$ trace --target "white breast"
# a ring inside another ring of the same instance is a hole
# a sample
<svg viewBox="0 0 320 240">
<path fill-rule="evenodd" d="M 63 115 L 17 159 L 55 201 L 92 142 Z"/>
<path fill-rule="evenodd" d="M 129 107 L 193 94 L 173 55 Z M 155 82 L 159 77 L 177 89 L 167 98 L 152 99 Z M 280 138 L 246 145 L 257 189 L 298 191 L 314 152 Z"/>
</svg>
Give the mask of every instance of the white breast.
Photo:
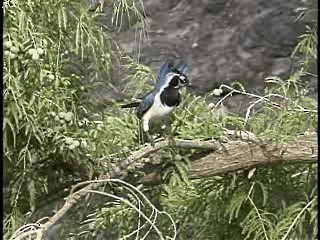
<svg viewBox="0 0 320 240">
<path fill-rule="evenodd" d="M 156 118 L 160 118 L 165 116 L 171 113 L 175 108 L 176 107 L 170 107 L 162 104 L 160 98 L 160 93 L 155 94 L 154 103 L 150 109 L 142 116 L 144 132 L 149 130 L 149 121 Z"/>
<path fill-rule="evenodd" d="M 154 103 L 152 106 L 146 113 L 143 118 L 151 119 L 159 117 L 162 117 L 170 113 L 174 110 L 175 107 L 169 107 L 165 105 L 163 105 L 160 99 L 160 93 L 155 94 Z"/>
</svg>

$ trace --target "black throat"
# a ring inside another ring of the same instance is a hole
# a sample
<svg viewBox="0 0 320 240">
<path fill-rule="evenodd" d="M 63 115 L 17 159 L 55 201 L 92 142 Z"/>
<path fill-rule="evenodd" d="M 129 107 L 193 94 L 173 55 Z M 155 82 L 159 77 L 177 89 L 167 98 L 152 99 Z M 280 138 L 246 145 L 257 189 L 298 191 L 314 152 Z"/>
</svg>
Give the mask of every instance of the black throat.
<svg viewBox="0 0 320 240">
<path fill-rule="evenodd" d="M 181 101 L 181 97 L 179 91 L 180 90 L 171 86 L 169 86 L 165 88 L 160 95 L 160 99 L 162 104 L 171 107 L 177 106 L 179 105 Z"/>
</svg>

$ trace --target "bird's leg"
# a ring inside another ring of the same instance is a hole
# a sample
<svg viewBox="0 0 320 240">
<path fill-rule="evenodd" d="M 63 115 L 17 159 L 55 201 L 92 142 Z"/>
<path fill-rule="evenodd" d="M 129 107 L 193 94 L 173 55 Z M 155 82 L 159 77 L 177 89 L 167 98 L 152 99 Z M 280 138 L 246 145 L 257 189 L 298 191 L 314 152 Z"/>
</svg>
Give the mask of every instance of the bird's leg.
<svg viewBox="0 0 320 240">
<path fill-rule="evenodd" d="M 171 121 L 171 120 L 169 117 L 167 120 L 166 118 L 166 124 L 165 122 L 166 126 L 166 127 L 168 134 L 168 139 L 170 144 L 174 142 L 174 128 L 172 128 Z"/>
<path fill-rule="evenodd" d="M 152 147 L 156 146 L 155 145 L 155 142 L 151 134 L 147 131 L 147 133 L 146 131 L 147 137 Z"/>
<path fill-rule="evenodd" d="M 155 144 L 154 140 L 153 138 L 149 132 L 149 120 L 145 119 L 143 119 L 143 130 L 146 134 L 149 141 L 152 147 L 153 146 L 154 148 Z"/>
<path fill-rule="evenodd" d="M 174 128 L 172 128 L 171 124 L 169 127 L 170 133 L 169 131 L 168 141 L 169 139 L 169 144 L 174 144 Z"/>
</svg>

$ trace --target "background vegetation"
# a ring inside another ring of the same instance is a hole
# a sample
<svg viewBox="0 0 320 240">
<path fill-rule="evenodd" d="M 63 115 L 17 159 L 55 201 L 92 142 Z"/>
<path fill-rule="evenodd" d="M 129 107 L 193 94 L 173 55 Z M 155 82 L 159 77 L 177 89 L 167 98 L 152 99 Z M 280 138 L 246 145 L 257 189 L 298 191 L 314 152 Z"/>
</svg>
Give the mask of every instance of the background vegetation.
<svg viewBox="0 0 320 240">
<path fill-rule="evenodd" d="M 137 118 L 130 111 L 119 109 L 117 103 L 107 102 L 97 102 L 96 91 L 101 88 L 115 88 L 114 83 L 122 87 L 121 91 L 135 98 L 151 88 L 150 79 L 155 82 L 155 76 L 147 66 L 142 65 L 122 52 L 112 36 L 125 16 L 138 19 L 140 23 L 132 26 L 145 33 L 147 26 L 143 19 L 143 4 L 139 1 L 114 0 L 104 3 L 113 5 L 113 12 L 110 16 L 82 1 L 70 0 L 22 1 L 5 1 L 4 48 L 4 156 L 5 238 L 9 239 L 20 226 L 51 215 L 56 203 L 60 203 L 74 184 L 101 176 L 125 159 L 143 143 Z M 279 166 L 256 169 L 253 175 L 245 171 L 193 180 L 188 177 L 190 162 L 201 151 L 168 147 L 158 152 L 154 159 L 162 169 L 162 184 L 141 186 L 140 190 L 157 208 L 170 214 L 177 227 L 177 239 L 315 239 L 317 235 L 317 164 L 298 164 L 291 166 Z M 184 91 L 184 101 L 173 117 L 173 127 L 178 139 L 209 139 L 221 137 L 225 128 L 250 131 L 257 136 L 275 143 L 283 143 L 308 131 L 314 131 L 317 124 L 317 103 L 306 95 L 304 77 L 310 75 L 310 67 L 317 59 L 317 24 L 308 27 L 293 54 L 298 55 L 300 61 L 290 79 L 273 79 L 269 81 L 264 94 L 277 94 L 285 97 L 280 102 L 283 107 L 279 109 L 267 103 L 248 121 L 241 117 L 230 114 L 219 116 L 206 102 L 206 97 L 195 97 Z M 98 234 L 115 239 L 120 239 L 136 229 L 140 221 L 137 211 L 122 201 L 90 196 L 77 205 L 60 225 L 58 239 L 94 239 Z M 155 222 L 164 236 L 173 236 L 174 232 L 171 220 L 167 215 L 160 215 Z M 107 185 L 105 192 L 133 200 L 133 193 L 115 183 Z M 134 239 L 146 235 L 146 239 L 158 239 L 158 233 L 146 225 L 126 239 Z M 114 79 L 113 73 L 119 69 L 129 74 L 122 79 Z M 112 19 L 109 27 L 98 23 L 100 17 Z M 301 16 L 308 16 L 314 12 L 313 5 L 307 7 Z M 154 213 L 154 208 L 149 208 L 144 204 L 146 214 Z M 299 106 L 308 111 L 293 111 Z M 49 205 L 50 210 L 42 210 Z M 137 171 L 138 176 L 144 175 Z"/>
</svg>

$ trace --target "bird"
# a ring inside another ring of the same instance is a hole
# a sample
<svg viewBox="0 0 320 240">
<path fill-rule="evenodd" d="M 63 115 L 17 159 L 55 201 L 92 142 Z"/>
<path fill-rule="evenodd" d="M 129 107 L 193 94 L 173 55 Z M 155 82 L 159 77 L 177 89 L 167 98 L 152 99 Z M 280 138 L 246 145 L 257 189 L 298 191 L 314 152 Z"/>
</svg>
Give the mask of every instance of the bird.
<svg viewBox="0 0 320 240">
<path fill-rule="evenodd" d="M 136 107 L 136 114 L 138 118 L 142 121 L 143 130 L 147 135 L 152 146 L 154 146 L 154 142 L 153 138 L 149 135 L 150 123 L 152 121 L 170 115 L 181 102 L 181 96 L 179 90 L 184 87 L 190 86 L 189 79 L 186 74 L 189 69 L 188 65 L 184 63 L 179 64 L 175 66 L 173 60 L 166 60 L 162 66 L 157 76 L 157 81 L 155 85 L 152 90 L 138 101 L 132 102 L 128 104 L 122 105 L 122 108 L 127 108 Z"/>
</svg>

